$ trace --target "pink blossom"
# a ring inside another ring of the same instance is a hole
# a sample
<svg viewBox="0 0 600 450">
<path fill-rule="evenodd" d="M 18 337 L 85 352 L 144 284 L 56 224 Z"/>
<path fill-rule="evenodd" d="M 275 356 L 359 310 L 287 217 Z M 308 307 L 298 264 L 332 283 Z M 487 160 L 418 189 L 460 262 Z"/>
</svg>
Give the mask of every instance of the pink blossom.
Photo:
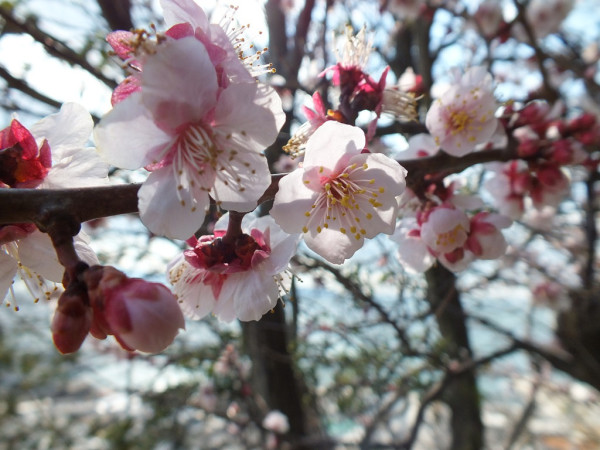
<svg viewBox="0 0 600 450">
<path fill-rule="evenodd" d="M 410 137 L 408 140 L 408 148 L 399 155 L 400 159 L 404 160 L 427 157 L 435 155 L 439 150 L 439 146 L 436 142 L 435 138 L 426 133 L 420 133 Z"/>
<path fill-rule="evenodd" d="M 233 26 L 233 17 L 226 17 L 221 24 L 211 24 L 202 8 L 192 0 L 161 0 L 166 24 L 169 28 L 165 33 L 158 33 L 154 30 L 150 33 L 143 30 L 127 31 L 115 31 L 107 35 L 107 40 L 117 55 L 124 61 L 125 67 L 131 73 L 113 92 L 112 101 L 113 105 L 123 100 L 133 93 L 141 89 L 140 71 L 142 72 L 148 55 L 154 54 L 159 44 L 168 38 L 175 39 L 194 37 L 205 45 L 208 55 L 217 72 L 217 80 L 220 87 L 225 88 L 232 82 L 254 82 L 254 76 L 273 71 L 271 64 L 257 64 L 265 48 L 250 55 L 244 55 L 243 43 L 247 40 L 242 36 L 249 26 Z M 238 8 L 232 8 L 233 12 Z"/>
<path fill-rule="evenodd" d="M 574 0 L 531 0 L 527 5 L 525 16 L 530 26 L 536 37 L 541 38 L 558 31 L 562 22 L 570 12 L 574 4 Z"/>
<path fill-rule="evenodd" d="M 570 183 L 568 178 L 563 170 L 555 165 L 550 163 L 539 165 L 535 170 L 531 185 L 530 193 L 533 203 L 536 208 L 542 208 L 545 206 L 557 206 L 564 198 L 568 194 L 570 187 Z"/>
<path fill-rule="evenodd" d="M 494 176 L 486 181 L 484 184 L 485 189 L 494 197 L 494 202 L 500 213 L 513 219 L 517 219 L 521 217 L 524 211 L 525 201 L 525 197 L 529 191 L 532 181 L 527 165 L 524 161 L 516 160 L 505 164 L 499 164 L 495 166 L 496 168 Z"/>
<path fill-rule="evenodd" d="M 200 319 L 212 312 L 221 320 L 229 322 L 236 318 L 243 321 L 258 320 L 267 312 L 275 307 L 280 296 L 280 289 L 286 290 L 289 286 L 290 278 L 285 272 L 291 258 L 296 250 L 298 236 L 291 236 L 283 232 L 270 216 L 257 218 L 251 215 L 245 216 L 242 225 L 243 233 L 230 243 L 223 240 L 229 217 L 226 215 L 216 223 L 214 236 L 204 236 L 197 241 L 193 238 L 189 241 L 194 247 L 171 262 L 168 267 L 169 277 L 182 309 L 187 316 L 193 319 Z"/>
<path fill-rule="evenodd" d="M 464 74 L 458 83 L 449 88 L 444 94 L 433 103 L 426 116 L 426 126 L 435 139 L 437 144 L 446 152 L 455 156 L 462 156 L 473 151 L 477 145 L 485 143 L 492 137 L 497 127 L 497 120 L 494 115 L 496 108 L 496 101 L 493 95 L 491 75 L 482 67 L 473 67 Z"/>
<path fill-rule="evenodd" d="M 513 223 L 508 217 L 502 215 L 485 212 L 480 212 L 470 219 L 470 232 L 464 248 L 472 252 L 477 258 L 487 260 L 496 259 L 504 255 L 507 245 L 504 237 L 500 229 L 507 228 Z"/>
<path fill-rule="evenodd" d="M 14 119 L 8 128 L 0 131 L 0 186 L 4 188 L 38 188 L 53 189 L 107 184 L 108 165 L 100 160 L 94 149 L 85 147 L 93 128 L 92 119 L 84 108 L 74 103 L 65 103 L 58 113 L 48 116 L 32 126 L 30 132 Z M 58 289 L 54 283 L 62 281 L 64 268 L 59 264 L 50 238 L 32 224 L 24 223 L 0 226 L 0 300 L 11 290 L 16 274 L 22 279 L 36 301 L 41 297 L 49 299 Z M 89 246 L 86 235 L 80 233 L 75 239 L 75 247 L 81 259 L 91 264 L 97 263 L 97 258 Z"/>
<path fill-rule="evenodd" d="M 390 238 L 398 244 L 398 250 L 397 254 L 401 264 L 411 271 L 419 272 L 425 272 L 435 262 L 435 258 L 428 248 L 425 242 L 421 239 L 420 228 L 416 219 L 410 218 L 403 218 L 397 226 L 395 231 Z"/>
<path fill-rule="evenodd" d="M 487 38 L 492 38 L 496 36 L 504 22 L 503 20 L 502 5 L 496 0 L 484 0 L 479 6 L 473 17 L 474 20 L 477 25 L 480 32 Z"/>
<path fill-rule="evenodd" d="M 464 211 L 457 209 L 441 206 L 443 207 L 437 207 L 428 213 L 427 218 L 421 226 L 421 238 L 429 248 L 435 255 L 444 254 L 449 254 L 454 251 L 463 247 L 467 240 L 468 234 L 470 230 L 470 222 L 468 217 Z"/>
<path fill-rule="evenodd" d="M 303 167 L 281 178 L 271 213 L 277 223 L 288 233 L 304 233 L 304 240 L 309 247 L 329 261 L 338 264 L 351 257 L 363 244 L 365 238 L 371 238 L 380 233 L 390 234 L 394 231 L 398 205 L 397 197 L 404 191 L 406 170 L 395 161 L 383 155 L 363 152 L 366 137 L 360 128 L 331 121 L 322 125 L 308 140 Z"/>
<path fill-rule="evenodd" d="M 95 138 L 100 151 L 108 161 L 119 167 L 131 169 L 145 167 L 152 172 L 138 193 L 141 219 L 152 232 L 174 238 L 188 239 L 203 221 L 210 196 L 223 208 L 244 211 L 252 210 L 270 182 L 268 166 L 262 151 L 274 141 L 285 119 L 280 100 L 273 89 L 258 83 L 231 83 L 225 88 L 220 87 L 217 71 L 206 46 L 192 35 L 176 39 L 168 38 L 157 46 L 154 54 L 148 55 L 140 74 L 141 88 L 119 103 L 101 120 L 95 131 Z"/>
<path fill-rule="evenodd" d="M 287 416 L 280 411 L 276 410 L 271 410 L 264 418 L 262 424 L 263 427 L 268 430 L 278 434 L 284 434 L 288 432 L 290 427 L 289 422 Z"/>
<path fill-rule="evenodd" d="M 137 350 L 150 353 L 160 352 L 172 343 L 179 330 L 185 328 L 184 319 L 175 297 L 166 287 L 158 283 L 153 283 L 137 278 L 129 278 L 123 273 L 111 267 L 96 266 L 85 273 L 90 303 L 93 309 L 93 321 L 90 332 L 95 338 L 103 339 L 112 334 L 124 349 L 132 351 Z"/>
<path fill-rule="evenodd" d="M 328 120 L 333 119 L 328 113 L 326 109 L 322 98 L 319 92 L 315 92 L 312 97 L 314 110 L 307 107 L 303 107 L 303 112 L 307 119 L 307 121 L 298 128 L 283 149 L 285 151 L 295 158 L 304 154 L 305 146 L 307 141 L 318 128 Z"/>
</svg>

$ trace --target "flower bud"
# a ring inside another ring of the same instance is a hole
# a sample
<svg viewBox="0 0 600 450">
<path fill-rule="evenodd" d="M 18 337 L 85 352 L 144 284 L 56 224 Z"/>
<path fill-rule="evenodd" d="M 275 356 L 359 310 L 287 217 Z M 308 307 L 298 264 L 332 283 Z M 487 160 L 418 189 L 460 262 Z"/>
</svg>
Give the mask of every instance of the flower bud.
<svg viewBox="0 0 600 450">
<path fill-rule="evenodd" d="M 99 280 L 99 273 L 92 268 L 88 283 L 90 299 L 94 312 L 94 323 L 92 327 L 94 336 L 102 338 L 106 335 L 114 335 L 121 346 L 128 350 L 138 350 L 150 353 L 156 353 L 163 350 L 172 343 L 180 328 L 184 329 L 185 325 L 183 316 L 176 299 L 169 289 L 158 283 L 153 283 L 137 278 L 130 278 L 121 272 L 111 267 L 103 267 Z"/>
<path fill-rule="evenodd" d="M 75 284 L 70 286 L 59 298 L 57 307 L 52 322 L 51 329 L 54 343 L 56 347 L 62 354 L 66 354 L 75 352 L 79 349 L 89 332 L 92 321 L 92 309 L 89 305 L 85 290 L 80 284 Z"/>
</svg>

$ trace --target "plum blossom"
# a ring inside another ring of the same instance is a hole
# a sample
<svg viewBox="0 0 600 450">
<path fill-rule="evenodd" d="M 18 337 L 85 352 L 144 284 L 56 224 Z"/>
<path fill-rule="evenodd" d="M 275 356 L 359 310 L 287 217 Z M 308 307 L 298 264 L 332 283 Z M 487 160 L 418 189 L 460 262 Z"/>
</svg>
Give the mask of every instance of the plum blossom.
<svg viewBox="0 0 600 450">
<path fill-rule="evenodd" d="M 409 217 L 401 220 L 390 238 L 398 244 L 399 250 L 397 254 L 400 262 L 410 271 L 421 273 L 425 271 L 435 263 L 435 258 L 432 253 L 428 250 L 426 243 L 421 239 L 419 226 L 415 218 Z"/>
<path fill-rule="evenodd" d="M 463 270 L 473 261 L 477 259 L 491 260 L 499 258 L 505 253 L 507 245 L 501 230 L 511 225 L 512 221 L 508 217 L 498 214 L 482 211 L 471 216 L 459 206 L 480 209 L 480 203 L 475 198 L 450 193 L 443 203 L 433 207 L 426 203 L 424 210 L 417 211 L 416 217 L 403 217 L 391 239 L 398 243 L 398 255 L 400 262 L 413 271 L 422 272 L 426 270 L 437 260 L 450 270 L 455 271 Z"/>
<path fill-rule="evenodd" d="M 243 233 L 230 242 L 225 239 L 229 217 L 227 213 L 215 224 L 214 236 L 203 236 L 198 240 L 191 238 L 188 242 L 194 247 L 172 261 L 168 267 L 168 275 L 183 311 L 186 316 L 196 320 L 202 318 L 211 312 L 221 320 L 228 322 L 237 319 L 244 321 L 258 320 L 267 312 L 275 307 L 280 296 L 280 291 L 289 289 L 291 279 L 286 272 L 290 260 L 295 252 L 299 236 L 284 233 L 270 216 L 258 217 L 247 215 L 242 222 Z"/>
<path fill-rule="evenodd" d="M 58 113 L 50 115 L 32 126 L 30 132 L 14 118 L 10 126 L 0 132 L 0 188 L 38 188 L 53 189 L 107 184 L 108 165 L 102 162 L 93 149 L 85 147 L 92 131 L 93 122 L 89 114 L 79 105 L 66 102 Z M 50 238 L 31 223 L 0 225 L 0 298 L 4 299 L 7 293 L 11 291 L 15 276 L 19 275 L 36 301 L 41 297 L 49 299 L 58 289 L 54 283 L 62 281 L 64 268 L 59 264 Z M 89 246 L 87 238 L 83 232 L 75 237 L 75 248 L 81 259 L 91 264 L 97 263 L 97 258 Z"/>
<path fill-rule="evenodd" d="M 458 249 L 463 247 L 467 239 L 470 228 L 469 218 L 464 211 L 458 209 L 443 207 L 437 207 L 428 214 L 427 219 L 421 226 L 421 238 L 430 249 L 436 254 L 448 254 Z"/>
<path fill-rule="evenodd" d="M 559 30 L 561 24 L 570 12 L 574 4 L 574 0 L 532 0 L 527 5 L 525 16 L 532 29 L 533 32 L 537 38 L 542 38 Z"/>
<path fill-rule="evenodd" d="M 289 422 L 287 416 L 278 410 L 271 410 L 264 418 L 262 424 L 263 427 L 268 430 L 278 434 L 284 434 L 288 432 L 290 427 Z"/>
<path fill-rule="evenodd" d="M 439 146 L 431 135 L 426 133 L 420 133 L 410 137 L 408 140 L 408 148 L 399 155 L 400 160 L 405 160 L 417 158 L 421 158 L 435 155 L 439 150 Z"/>
<path fill-rule="evenodd" d="M 386 67 L 377 82 L 366 71 L 367 62 L 372 52 L 372 43 L 366 32 L 366 27 L 361 28 L 357 34 L 353 35 L 353 29 L 347 26 L 343 50 L 341 54 L 336 49 L 337 63 L 325 69 L 321 75 L 331 72 L 333 85 L 340 87 L 340 104 L 338 112 L 339 118 L 333 117 L 342 122 L 350 123 L 354 121 L 360 111 L 366 110 L 376 112 L 376 118 L 371 121 L 367 135 L 369 139 L 374 136 L 376 124 L 382 113 L 392 114 L 396 119 L 411 120 L 416 119 L 416 95 L 403 89 L 405 83 L 386 88 L 386 81 L 390 68 Z"/>
<path fill-rule="evenodd" d="M 489 39 L 496 36 L 504 24 L 502 6 L 497 0 L 484 0 L 479 6 L 473 17 L 473 19 L 482 35 Z"/>
<path fill-rule="evenodd" d="M 494 175 L 484 183 L 484 187 L 493 197 L 498 210 L 503 214 L 515 219 L 520 218 L 525 210 L 526 199 L 530 199 L 537 209 L 542 209 L 547 206 L 556 207 L 570 190 L 570 182 L 565 172 L 554 163 L 541 163 L 531 166 L 520 159 L 503 164 L 492 165 Z"/>
<path fill-rule="evenodd" d="M 146 55 L 143 71 L 139 73 L 140 88 L 118 103 L 100 122 L 95 130 L 95 137 L 99 150 L 108 161 L 118 167 L 133 169 L 144 167 L 151 172 L 138 193 L 138 205 L 142 221 L 154 233 L 173 238 L 188 239 L 203 221 L 210 196 L 223 208 L 244 211 L 252 210 L 270 182 L 268 166 L 262 151 L 274 141 L 285 119 L 280 99 L 273 89 L 255 82 L 231 83 L 225 88 L 221 87 L 219 78 L 222 74 L 215 65 L 211 53 L 214 49 L 192 36 L 185 36 L 178 39 L 167 38 L 156 46 L 154 53 Z"/>
<path fill-rule="evenodd" d="M 382 154 L 363 153 L 366 138 L 360 128 L 331 121 L 322 125 L 308 140 L 303 167 L 295 170 L 281 179 L 271 213 L 277 223 L 288 233 L 302 233 L 307 246 L 329 261 L 338 264 L 351 257 L 363 244 L 365 238 L 371 238 L 380 233 L 390 234 L 394 231 L 398 205 L 397 197 L 404 191 L 406 170 L 395 161 Z"/>
<path fill-rule="evenodd" d="M 511 219 L 500 214 L 485 212 L 480 212 L 470 219 L 470 232 L 464 247 L 471 252 L 479 259 L 491 260 L 496 259 L 504 255 L 507 245 L 506 241 L 500 230 L 509 227 L 512 223 Z"/>
<path fill-rule="evenodd" d="M 433 104 L 426 115 L 426 126 L 435 139 L 437 144 L 446 152 L 455 156 L 463 156 L 473 151 L 478 144 L 486 143 L 496 131 L 498 122 L 494 115 L 497 105 L 493 94 L 492 81 L 491 75 L 482 67 L 473 67 L 464 74 L 457 84 L 451 86 Z"/>
</svg>

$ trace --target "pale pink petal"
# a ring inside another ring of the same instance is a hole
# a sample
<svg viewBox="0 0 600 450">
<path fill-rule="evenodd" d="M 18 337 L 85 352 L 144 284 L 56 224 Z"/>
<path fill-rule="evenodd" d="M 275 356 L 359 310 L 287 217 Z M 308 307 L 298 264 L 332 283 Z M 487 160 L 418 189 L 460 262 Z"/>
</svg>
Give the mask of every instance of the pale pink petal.
<svg viewBox="0 0 600 450">
<path fill-rule="evenodd" d="M 485 217 L 484 221 L 490 223 L 496 227 L 500 229 L 510 227 L 513 222 L 510 218 L 501 214 L 491 213 Z"/>
<path fill-rule="evenodd" d="M 99 261 L 97 255 L 89 245 L 90 244 L 90 240 L 88 235 L 82 231 L 74 237 L 74 246 L 79 258 L 90 266 L 99 264 Z"/>
<path fill-rule="evenodd" d="M 470 252 L 466 251 L 462 259 L 452 262 L 448 261 L 442 254 L 438 258 L 441 264 L 451 271 L 458 272 L 466 269 L 475 259 L 474 255 Z"/>
<path fill-rule="evenodd" d="M 46 234 L 37 230 L 18 242 L 19 256 L 22 264 L 34 272 L 51 281 L 58 282 L 62 281 L 64 271 L 64 267 L 59 263 L 53 246 L 50 237 Z"/>
<path fill-rule="evenodd" d="M 419 236 L 413 236 L 410 232 L 418 228 L 416 220 L 412 219 L 403 219 L 390 238 L 398 244 L 398 257 L 400 261 L 409 271 L 413 271 L 421 273 L 426 271 L 435 261 L 435 259 L 428 249 L 426 245 Z"/>
<path fill-rule="evenodd" d="M 408 139 L 408 148 L 399 154 L 399 160 L 405 160 L 430 156 L 436 154 L 439 150 L 439 145 L 437 145 L 433 136 L 426 133 L 419 133 L 419 134 L 412 136 Z"/>
<path fill-rule="evenodd" d="M 240 272 L 229 275 L 224 282 L 216 302 L 213 308 L 212 313 L 222 321 L 225 322 L 230 322 L 237 318 L 237 314 L 235 307 L 235 296 L 238 292 L 238 286 L 240 282 L 246 283 L 248 278 L 251 274 L 248 272 Z"/>
<path fill-rule="evenodd" d="M 44 180 L 39 187 L 48 189 L 69 188 L 104 185 L 109 184 L 108 175 L 109 165 L 101 160 L 97 152 L 92 148 L 79 148 L 66 150 L 62 152 L 62 158 L 54 163 Z"/>
<path fill-rule="evenodd" d="M 7 293 L 13 282 L 13 280 L 17 272 L 17 261 L 2 251 L 0 251 L 0 299 L 4 299 L 6 297 Z"/>
<path fill-rule="evenodd" d="M 48 116 L 33 125 L 30 130 L 38 142 L 43 139 L 47 139 L 52 152 L 53 161 L 61 160 L 63 150 L 78 149 L 84 147 L 90 139 L 93 127 L 93 122 L 91 116 L 83 106 L 75 103 L 64 103 L 59 112 Z"/>
<path fill-rule="evenodd" d="M 385 199 L 401 195 L 405 189 L 405 178 L 407 173 L 406 169 L 394 160 L 382 154 L 376 154 L 364 153 L 356 156 L 349 160 L 349 164 L 355 164 L 359 165 L 366 164 L 367 168 L 363 171 L 357 171 L 352 173 L 350 177 L 352 180 L 362 184 L 364 183 L 368 185 L 370 180 L 375 179 L 375 184 L 379 187 L 378 196 Z"/>
<path fill-rule="evenodd" d="M 172 137 L 161 130 L 156 126 L 149 112 L 142 102 L 141 92 L 136 92 L 118 104 L 108 113 L 102 119 L 94 131 L 94 140 L 101 155 L 107 162 L 118 167 L 128 169 L 136 169 L 157 162 L 156 157 L 161 154 L 166 147 L 171 142 Z"/>
<path fill-rule="evenodd" d="M 237 318 L 242 321 L 246 321 L 259 320 L 262 316 L 275 307 L 279 298 L 279 292 L 272 275 L 259 271 L 248 272 L 243 282 L 231 280 L 236 283 L 237 291 L 234 297 L 234 306 Z"/>
<path fill-rule="evenodd" d="M 353 156 L 360 153 L 365 148 L 365 139 L 364 132 L 359 128 L 333 121 L 327 121 L 316 130 L 307 142 L 304 163 L 304 168 L 317 167 L 323 167 L 328 168 L 335 172 L 343 170 L 346 166 L 349 159 Z"/>
<path fill-rule="evenodd" d="M 171 238 L 186 240 L 202 225 L 209 203 L 208 194 L 193 199 L 190 192 L 186 190 L 178 190 L 178 180 L 174 177 L 173 169 L 169 166 L 151 173 L 138 192 L 138 205 L 142 222 L 153 233 Z"/>
<path fill-rule="evenodd" d="M 163 13 L 166 25 L 170 27 L 176 24 L 188 22 L 195 27 L 199 27 L 203 29 L 207 28 L 209 23 L 206 15 L 200 6 L 192 0 L 161 0 L 160 3 L 163 9 Z"/>
<path fill-rule="evenodd" d="M 280 97 L 271 87 L 254 83 L 244 83 L 240 84 L 233 84 L 221 92 L 215 111 L 215 116 L 213 125 L 218 133 L 225 136 L 229 136 L 230 143 L 242 151 L 256 151 L 261 152 L 274 142 L 285 120 L 285 115 L 283 111 Z"/>
<path fill-rule="evenodd" d="M 298 169 L 283 177 L 279 182 L 279 189 L 275 197 L 274 204 L 270 212 L 271 215 L 282 229 L 289 233 L 300 233 L 307 220 L 306 212 L 311 211 L 312 207 L 318 195 L 317 193 L 305 187 L 302 179 L 303 175 L 303 169 Z"/>
<path fill-rule="evenodd" d="M 271 253 L 268 259 L 267 259 L 260 264 L 260 270 L 270 275 L 275 275 L 285 270 L 288 266 L 290 260 L 295 253 L 301 234 L 295 234 L 291 235 L 285 232 L 277 225 L 272 217 L 269 215 L 258 218 L 250 227 L 262 230 L 270 229 L 270 241 Z"/>
<path fill-rule="evenodd" d="M 222 209 L 244 212 L 252 210 L 256 208 L 258 199 L 260 198 L 271 183 L 271 177 L 266 158 L 262 154 L 250 152 L 241 152 L 236 154 L 235 159 L 229 162 L 232 170 L 222 171 L 217 171 L 217 178 L 211 191 L 211 195 L 216 201 L 221 202 Z"/>
<path fill-rule="evenodd" d="M 333 227 L 328 228 L 323 228 L 320 233 L 313 229 L 303 235 L 305 243 L 309 248 L 325 258 L 328 261 L 335 264 L 342 264 L 345 260 L 349 258 L 363 245 L 364 241 L 362 238 L 357 239 L 353 234 L 343 233 Z"/>
<path fill-rule="evenodd" d="M 203 283 L 200 278 L 202 277 L 195 268 L 185 261 L 183 253 L 168 265 L 167 271 L 170 282 L 174 285 L 174 291 L 177 296 L 180 307 L 185 316 L 193 320 L 197 320 L 201 319 L 210 313 L 213 309 L 216 303 L 211 285 Z"/>
<path fill-rule="evenodd" d="M 169 40 L 161 45 L 158 52 L 149 56 L 145 62 L 141 86 L 143 102 L 152 112 L 153 117 L 162 128 L 174 130 L 181 125 L 199 122 L 211 108 L 215 106 L 218 87 L 216 73 L 205 46 L 194 37 L 187 37 L 177 40 Z"/>
</svg>

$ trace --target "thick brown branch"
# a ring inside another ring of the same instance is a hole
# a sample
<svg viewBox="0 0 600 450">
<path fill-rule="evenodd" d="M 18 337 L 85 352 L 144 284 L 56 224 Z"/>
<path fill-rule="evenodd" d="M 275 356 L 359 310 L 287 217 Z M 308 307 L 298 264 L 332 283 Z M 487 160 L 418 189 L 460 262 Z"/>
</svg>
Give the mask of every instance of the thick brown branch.
<svg viewBox="0 0 600 450">
<path fill-rule="evenodd" d="M 137 194 L 140 184 L 80 188 L 74 189 L 0 189 L 0 224 L 32 222 L 44 229 L 54 215 L 63 216 L 67 214 L 75 218 L 81 223 L 93 219 L 121 214 L 137 212 Z"/>
<path fill-rule="evenodd" d="M 44 221 L 50 212 L 73 215 L 82 222 L 97 218 L 137 212 L 137 192 L 139 184 L 73 189 L 47 190 L 41 189 L 0 189 L 0 224 L 20 223 L 29 222 L 39 224 Z M 476 152 L 461 158 L 451 156 L 441 152 L 430 157 L 404 161 L 400 163 L 408 170 L 407 185 L 417 192 L 432 180 L 432 174 L 440 177 L 459 172 L 476 164 L 494 161 L 508 161 L 516 157 L 513 151 L 502 149 Z M 271 184 L 259 200 L 258 204 L 273 200 L 278 189 L 278 182 L 285 174 L 273 174 Z"/>
</svg>

